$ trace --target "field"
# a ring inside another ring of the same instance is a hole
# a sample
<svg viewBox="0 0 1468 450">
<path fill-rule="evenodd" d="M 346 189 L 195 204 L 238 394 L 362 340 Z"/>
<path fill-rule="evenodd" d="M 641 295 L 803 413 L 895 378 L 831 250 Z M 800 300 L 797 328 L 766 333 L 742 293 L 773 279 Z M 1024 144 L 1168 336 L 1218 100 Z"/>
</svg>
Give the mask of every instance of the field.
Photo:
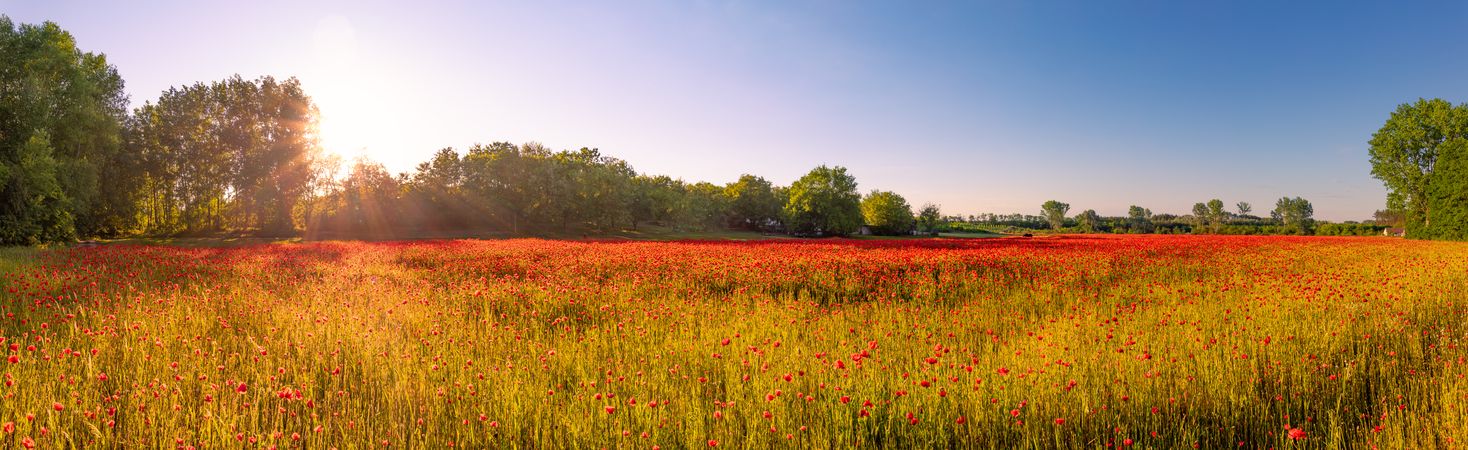
<svg viewBox="0 0 1468 450">
<path fill-rule="evenodd" d="M 0 333 L 7 362 L 0 362 L 0 447 L 265 448 L 850 448 L 1371 448 L 1457 448 L 1468 435 L 1468 383 L 1461 329 L 1468 292 L 1468 244 L 1373 238 L 1064 236 L 1051 238 L 774 241 L 586 242 L 537 240 L 290 243 L 217 248 L 116 245 L 61 250 L 0 252 Z"/>
</svg>

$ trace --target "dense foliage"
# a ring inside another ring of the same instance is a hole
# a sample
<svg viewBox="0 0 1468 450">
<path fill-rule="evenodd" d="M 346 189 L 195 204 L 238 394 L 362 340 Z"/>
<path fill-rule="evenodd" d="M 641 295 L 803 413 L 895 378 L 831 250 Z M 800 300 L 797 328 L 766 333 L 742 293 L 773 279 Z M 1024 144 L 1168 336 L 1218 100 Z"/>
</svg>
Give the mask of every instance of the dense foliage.
<svg viewBox="0 0 1468 450">
<path fill-rule="evenodd" d="M 316 109 L 295 78 L 279 82 L 269 76 L 247 81 L 237 76 L 223 81 L 167 90 L 155 103 L 144 103 L 127 121 L 127 161 L 108 185 L 134 201 L 130 230 L 150 234 L 249 230 L 278 235 L 292 234 L 308 212 L 303 210 L 319 174 L 315 169 L 320 150 L 316 129 Z"/>
<path fill-rule="evenodd" d="M 130 159 L 120 154 L 120 128 L 127 101 L 123 91 L 123 82 L 104 56 L 79 50 L 72 36 L 52 23 L 18 26 L 4 16 L 0 16 L 0 244 L 24 244 L 72 239 L 76 236 L 104 232 L 117 225 L 111 219 L 126 203 L 101 187 L 117 173 L 118 164 Z"/>
<path fill-rule="evenodd" d="M 845 235 L 856 231 L 862 224 L 862 212 L 860 206 L 860 197 L 855 179 L 847 173 L 844 167 L 833 167 L 819 166 L 792 184 L 788 191 L 788 200 L 784 210 L 788 228 L 797 235 Z"/>
<path fill-rule="evenodd" d="M 1468 183 L 1468 164 L 1461 163 L 1468 151 L 1468 104 L 1454 105 L 1443 99 L 1420 99 L 1416 102 L 1400 105 L 1370 140 L 1370 153 L 1373 175 L 1384 182 L 1389 191 L 1388 200 L 1389 209 L 1404 212 L 1408 237 L 1431 239 L 1466 239 L 1468 235 Z"/>
<path fill-rule="evenodd" d="M 898 235 L 911 234 L 916 224 L 915 217 L 910 206 L 904 198 L 897 194 L 889 191 L 881 191 L 873 190 L 862 199 L 860 206 L 866 225 L 870 228 L 871 233 L 879 235 Z"/>
</svg>

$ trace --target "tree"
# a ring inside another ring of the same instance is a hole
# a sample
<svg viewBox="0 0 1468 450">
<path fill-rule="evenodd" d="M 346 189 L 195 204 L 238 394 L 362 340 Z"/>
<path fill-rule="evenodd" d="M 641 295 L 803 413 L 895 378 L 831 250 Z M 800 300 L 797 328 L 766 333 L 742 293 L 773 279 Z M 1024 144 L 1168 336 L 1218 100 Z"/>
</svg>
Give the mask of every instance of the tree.
<svg viewBox="0 0 1468 450">
<path fill-rule="evenodd" d="M 1405 212 L 1406 218 L 1406 232 L 1408 237 L 1432 237 L 1426 233 L 1430 225 L 1429 189 L 1435 178 L 1435 166 L 1443 146 L 1453 140 L 1468 138 L 1468 105 L 1455 106 L 1443 99 L 1419 99 L 1415 103 L 1399 105 L 1386 122 L 1371 138 L 1369 151 L 1373 176 L 1383 181 L 1388 190 L 1388 208 Z"/>
<path fill-rule="evenodd" d="M 724 194 L 729 200 L 729 210 L 728 225 L 732 228 L 740 229 L 761 230 L 778 221 L 783 204 L 777 196 L 773 184 L 764 178 L 744 173 L 736 182 L 728 184 L 724 189 Z"/>
<path fill-rule="evenodd" d="M 293 234 L 305 210 L 301 203 L 310 196 L 320 151 L 316 128 L 317 110 L 294 77 L 280 82 L 268 76 L 246 81 L 237 75 L 223 81 L 168 89 L 156 101 L 136 109 L 129 121 L 127 154 L 141 163 L 139 202 L 145 232 L 212 231 L 230 228 L 252 230 L 267 234 Z"/>
<path fill-rule="evenodd" d="M 1206 203 L 1199 202 L 1201 203 L 1195 203 L 1192 208 L 1193 224 L 1197 228 L 1194 232 L 1201 232 L 1204 226 L 1208 223 L 1209 211 Z"/>
<path fill-rule="evenodd" d="M 790 186 L 788 192 L 788 199 L 784 209 L 789 229 L 794 234 L 843 236 L 854 232 L 861 226 L 862 218 L 860 199 L 855 179 L 847 173 L 844 167 L 829 167 L 822 165 L 812 170 Z"/>
<path fill-rule="evenodd" d="M 379 238 L 391 236 L 398 226 L 401 215 L 400 201 L 401 181 L 395 178 L 380 164 L 364 158 L 358 158 L 353 163 L 346 178 L 342 181 L 339 190 L 323 198 L 324 205 L 318 211 L 317 229 L 307 230 L 313 235 L 321 235 L 333 232 L 344 233 L 355 236 L 364 236 Z"/>
<path fill-rule="evenodd" d="M 1224 203 L 1219 199 L 1213 199 L 1207 202 L 1207 220 L 1212 232 L 1217 233 L 1220 229 L 1227 217 L 1227 213 L 1224 208 Z"/>
<path fill-rule="evenodd" d="M 0 244 L 23 244 L 74 239 L 77 235 L 90 235 L 126 227 L 137 179 L 129 170 L 131 159 L 119 154 L 127 98 L 123 92 L 123 82 L 105 56 L 79 50 L 73 37 L 54 23 L 16 26 L 8 17 L 0 16 L 0 99 Z"/>
<path fill-rule="evenodd" d="M 676 223 L 677 228 L 684 230 L 701 231 L 720 226 L 724 220 L 727 213 L 728 201 L 723 188 L 707 182 L 701 182 L 686 186 L 682 196 L 682 202 L 677 206 Z"/>
<path fill-rule="evenodd" d="M 1428 210 L 1425 222 L 1425 235 L 1433 239 L 1456 240 L 1460 241 L 1468 240 L 1468 139 L 1457 138 L 1448 140 L 1439 148 L 1440 154 L 1434 169 L 1433 180 L 1427 190 L 1427 202 Z"/>
<path fill-rule="evenodd" d="M 937 204 L 927 203 L 920 209 L 917 220 L 919 228 L 923 231 L 932 234 L 936 234 L 942 221 L 940 208 Z"/>
<path fill-rule="evenodd" d="M 1252 211 L 1252 207 L 1250 203 L 1242 201 L 1236 203 L 1236 209 L 1238 212 L 1239 216 L 1246 216 Z"/>
<path fill-rule="evenodd" d="M 1096 231 L 1098 225 L 1101 219 L 1099 215 L 1093 210 L 1088 209 L 1082 212 L 1075 217 L 1082 230 L 1087 233 Z"/>
<path fill-rule="evenodd" d="M 873 190 L 863 198 L 860 205 L 864 221 L 874 235 L 898 235 L 909 234 L 913 229 L 915 222 L 911 207 L 904 198 L 894 192 Z"/>
<path fill-rule="evenodd" d="M 1272 217 L 1287 229 L 1297 234 L 1310 234 L 1313 227 L 1313 207 L 1309 201 L 1299 197 L 1292 198 L 1284 197 L 1278 200 L 1275 208 L 1271 213 Z"/>
<path fill-rule="evenodd" d="M 1149 233 L 1154 230 L 1152 219 L 1153 215 L 1150 210 L 1136 205 L 1129 206 L 1128 215 L 1131 229 L 1135 232 L 1144 233 Z"/>
<path fill-rule="evenodd" d="M 1071 205 L 1053 200 L 1049 200 L 1042 204 L 1042 214 L 1053 230 L 1058 230 L 1064 226 L 1066 215 Z"/>
<path fill-rule="evenodd" d="M 415 216 L 418 221 L 437 229 L 464 227 L 471 213 L 464 195 L 464 166 L 462 158 L 453 148 L 444 148 L 437 151 L 429 160 L 419 164 L 410 178 L 410 182 L 407 187 L 415 205 L 421 210 Z"/>
</svg>

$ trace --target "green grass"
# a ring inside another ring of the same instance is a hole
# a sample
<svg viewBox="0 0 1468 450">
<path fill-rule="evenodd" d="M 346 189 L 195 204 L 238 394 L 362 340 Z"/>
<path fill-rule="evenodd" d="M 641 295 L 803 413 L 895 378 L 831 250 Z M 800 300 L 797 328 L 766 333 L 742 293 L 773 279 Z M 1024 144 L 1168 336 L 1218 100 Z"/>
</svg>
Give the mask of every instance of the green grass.
<svg viewBox="0 0 1468 450">
<path fill-rule="evenodd" d="M 30 265 L 34 261 L 34 257 L 37 251 L 36 247 L 0 247 L 0 274 L 14 272 Z"/>
</svg>

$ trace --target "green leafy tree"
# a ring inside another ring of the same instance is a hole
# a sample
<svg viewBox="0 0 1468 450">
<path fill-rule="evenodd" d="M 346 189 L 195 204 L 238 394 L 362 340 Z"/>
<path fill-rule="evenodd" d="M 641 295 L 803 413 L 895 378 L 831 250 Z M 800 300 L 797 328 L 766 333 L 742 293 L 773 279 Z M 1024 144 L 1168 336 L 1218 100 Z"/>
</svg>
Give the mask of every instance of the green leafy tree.
<svg viewBox="0 0 1468 450">
<path fill-rule="evenodd" d="M 401 181 L 393 176 L 380 164 L 364 158 L 358 158 L 353 163 L 337 190 L 325 196 L 308 233 L 314 236 L 359 236 L 379 238 L 392 236 L 400 224 L 401 212 Z"/>
<path fill-rule="evenodd" d="M 78 235 L 115 232 L 128 227 L 138 178 L 131 171 L 131 159 L 120 154 L 121 128 L 127 102 L 122 81 L 103 55 L 80 51 L 73 37 L 54 23 L 18 26 L 7 17 L 0 15 L 0 245 L 72 240 Z"/>
<path fill-rule="evenodd" d="M 1058 230 L 1064 226 L 1066 214 L 1070 208 L 1069 204 L 1060 202 L 1055 200 L 1049 200 L 1042 204 L 1042 215 L 1049 224 L 1053 230 Z"/>
<path fill-rule="evenodd" d="M 1089 209 L 1082 212 L 1076 216 L 1076 220 L 1083 231 L 1088 233 L 1096 231 L 1101 219 L 1098 213 Z"/>
<path fill-rule="evenodd" d="M 1241 201 L 1236 204 L 1236 209 L 1238 212 L 1239 216 L 1248 216 L 1249 213 L 1252 212 L 1252 205 L 1247 202 Z"/>
<path fill-rule="evenodd" d="M 890 191 L 881 191 L 873 190 L 861 200 L 861 210 L 865 222 L 873 234 L 882 235 L 899 235 L 910 234 L 915 224 L 914 217 L 910 206 L 904 198 L 897 194 Z"/>
<path fill-rule="evenodd" d="M 1208 223 L 1209 211 L 1206 203 L 1200 202 L 1194 204 L 1192 208 L 1192 223 L 1195 228 L 1195 232 L 1201 233 L 1207 224 Z"/>
<path fill-rule="evenodd" d="M 791 185 L 788 190 L 788 197 L 784 210 L 789 231 L 795 234 L 843 236 L 856 231 L 862 225 L 862 213 L 860 207 L 860 197 L 855 179 L 849 175 L 844 167 L 829 167 L 822 165 L 812 170 Z"/>
<path fill-rule="evenodd" d="M 1439 147 L 1440 154 L 1435 166 L 1433 180 L 1427 190 L 1427 197 L 1428 208 L 1426 224 L 1426 234 L 1434 239 L 1456 240 L 1460 241 L 1468 240 L 1468 139 L 1458 138 L 1449 140 Z"/>
<path fill-rule="evenodd" d="M 1271 217 L 1293 233 L 1305 235 L 1311 233 L 1314 224 L 1313 215 L 1313 207 L 1309 201 L 1299 197 L 1292 198 L 1284 197 L 1277 201 L 1275 209 L 1271 213 Z"/>
<path fill-rule="evenodd" d="M 1224 203 L 1219 199 L 1212 199 L 1206 203 L 1207 208 L 1206 215 L 1209 226 L 1212 232 L 1218 233 L 1227 218 L 1227 214 Z"/>
<path fill-rule="evenodd" d="M 682 199 L 676 210 L 675 222 L 678 229 L 691 231 L 702 231 L 714 228 L 722 225 L 728 208 L 728 199 L 725 195 L 724 188 L 707 182 L 700 182 L 690 185 L 686 185 L 682 195 Z"/>
<path fill-rule="evenodd" d="M 1420 99 L 1413 103 L 1399 105 L 1386 122 L 1371 138 L 1369 151 L 1373 176 L 1383 181 L 1388 190 L 1388 208 L 1405 212 L 1407 237 L 1430 237 L 1430 210 L 1429 193 L 1432 183 L 1436 181 L 1435 167 L 1443 146 L 1453 140 L 1468 138 L 1468 105 L 1454 105 L 1443 99 Z"/>
<path fill-rule="evenodd" d="M 467 207 L 462 188 L 463 184 L 463 160 L 453 148 L 444 148 L 437 151 L 429 160 L 419 164 L 409 177 L 408 182 L 404 187 L 407 191 L 408 203 L 412 206 L 411 211 L 404 211 L 405 219 L 413 221 L 419 226 L 435 230 L 456 229 L 466 226 L 466 222 L 471 213 Z"/>
<path fill-rule="evenodd" d="M 302 221 L 303 201 L 312 195 L 313 178 L 322 174 L 315 166 L 321 155 L 316 131 L 317 109 L 294 77 L 280 82 L 269 76 L 247 81 L 237 75 L 222 81 L 169 89 L 154 103 L 147 103 L 135 110 L 129 123 L 127 152 L 141 163 L 140 215 L 147 218 L 145 232 L 208 231 L 227 229 L 252 230 L 267 234 L 292 234 Z"/>
<path fill-rule="evenodd" d="M 942 222 L 942 214 L 939 206 L 931 203 L 926 203 L 920 210 L 917 219 L 919 228 L 926 233 L 937 233 Z"/>
<path fill-rule="evenodd" d="M 1128 214 L 1129 224 L 1132 232 L 1141 233 L 1151 233 L 1154 229 L 1152 221 L 1152 212 L 1148 209 L 1135 205 L 1131 205 L 1128 210 Z"/>
<path fill-rule="evenodd" d="M 758 230 L 766 228 L 779 220 L 783 203 L 778 197 L 772 183 L 762 177 L 746 174 L 740 177 L 738 181 L 728 184 L 724 189 L 725 196 L 729 199 L 729 211 L 728 224 L 731 228 L 740 229 Z"/>
</svg>

